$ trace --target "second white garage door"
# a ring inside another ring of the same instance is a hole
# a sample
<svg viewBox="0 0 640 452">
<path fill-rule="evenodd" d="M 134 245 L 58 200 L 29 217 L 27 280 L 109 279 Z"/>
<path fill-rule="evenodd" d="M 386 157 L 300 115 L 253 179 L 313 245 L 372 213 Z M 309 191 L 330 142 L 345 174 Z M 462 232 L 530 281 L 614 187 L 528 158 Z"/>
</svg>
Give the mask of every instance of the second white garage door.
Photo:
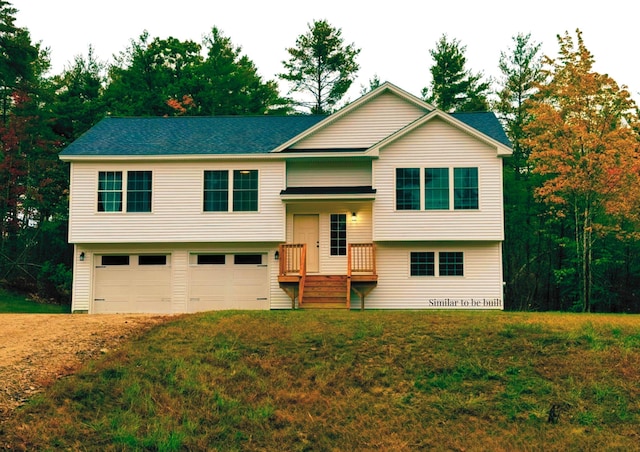
<svg viewBox="0 0 640 452">
<path fill-rule="evenodd" d="M 269 309 L 269 291 L 268 268 L 266 264 L 266 254 L 191 254 L 189 260 L 189 312 L 195 312 L 213 310 L 226 310 L 230 309 L 253 310 Z"/>
</svg>

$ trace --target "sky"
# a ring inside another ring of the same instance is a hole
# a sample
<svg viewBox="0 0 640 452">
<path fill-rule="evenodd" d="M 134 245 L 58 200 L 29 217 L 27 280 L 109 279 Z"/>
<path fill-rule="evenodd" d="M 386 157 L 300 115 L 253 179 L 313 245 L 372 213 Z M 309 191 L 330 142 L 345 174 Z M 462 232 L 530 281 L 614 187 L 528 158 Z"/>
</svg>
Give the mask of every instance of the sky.
<svg viewBox="0 0 640 452">
<path fill-rule="evenodd" d="M 553 58 L 558 54 L 557 36 L 580 29 L 586 46 L 595 57 L 594 71 L 610 74 L 620 85 L 626 85 L 637 102 L 640 97 L 640 58 L 637 50 L 640 3 L 635 0 L 610 0 L 606 2 L 583 0 L 539 0 L 531 1 L 497 0 L 464 0 L 450 1 L 408 0 L 381 1 L 325 0 L 311 2 L 298 0 L 170 0 L 9 0 L 17 10 L 16 25 L 29 29 L 33 41 L 51 49 L 52 74 L 59 74 L 78 55 L 86 55 L 90 44 L 99 60 L 111 63 L 113 55 L 123 51 L 147 29 L 151 37 L 187 39 L 199 42 L 215 25 L 255 63 L 264 80 L 277 80 L 276 75 L 283 71 L 282 61 L 288 59 L 287 48 L 295 45 L 296 38 L 307 31 L 310 23 L 323 19 L 341 30 L 345 42 L 362 49 L 356 61 L 361 65 L 357 78 L 347 96 L 353 101 L 376 74 L 381 81 L 388 81 L 418 97 L 430 81 L 429 68 L 434 64 L 429 53 L 443 33 L 466 46 L 467 69 L 482 73 L 487 77 L 499 78 L 498 62 L 501 52 L 513 48 L 513 37 L 519 33 L 530 33 L 533 41 L 541 43 L 543 54 Z M 281 89 L 286 95 L 288 84 L 280 82 Z"/>
</svg>

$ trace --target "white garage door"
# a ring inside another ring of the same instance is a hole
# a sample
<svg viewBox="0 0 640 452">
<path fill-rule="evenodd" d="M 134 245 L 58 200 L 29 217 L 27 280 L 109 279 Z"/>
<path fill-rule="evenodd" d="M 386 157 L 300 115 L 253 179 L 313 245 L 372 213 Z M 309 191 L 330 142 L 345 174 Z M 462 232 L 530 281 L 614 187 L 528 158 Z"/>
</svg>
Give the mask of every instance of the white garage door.
<svg viewBox="0 0 640 452">
<path fill-rule="evenodd" d="M 99 255 L 95 256 L 94 291 L 93 313 L 171 313 L 171 281 L 172 280 L 170 255 L 159 254 L 149 255 Z"/>
<path fill-rule="evenodd" d="M 268 271 L 265 254 L 191 254 L 190 258 L 189 277 L 189 312 L 195 312 L 213 310 L 240 309 L 244 310 L 269 309 L 269 288 Z"/>
</svg>

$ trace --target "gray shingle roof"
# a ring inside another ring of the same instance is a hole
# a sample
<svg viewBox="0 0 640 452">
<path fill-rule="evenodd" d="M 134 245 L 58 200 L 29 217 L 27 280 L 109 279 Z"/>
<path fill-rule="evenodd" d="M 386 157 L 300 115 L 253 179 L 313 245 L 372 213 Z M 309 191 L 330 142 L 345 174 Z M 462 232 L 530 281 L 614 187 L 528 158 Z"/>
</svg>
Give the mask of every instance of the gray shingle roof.
<svg viewBox="0 0 640 452">
<path fill-rule="evenodd" d="M 105 118 L 62 151 L 61 156 L 129 156 L 254 154 L 267 153 L 323 120 L 327 116 L 315 115 L 302 115 L 300 116 L 254 116 L 204 117 L 193 117 Z M 495 115 L 490 113 L 453 113 L 454 117 L 459 120 L 507 146 L 511 145 Z"/>
<path fill-rule="evenodd" d="M 120 156 L 165 155 L 240 154 L 267 153 L 322 120 L 325 116 L 254 116 L 206 117 L 177 117 L 165 118 L 161 117 L 139 118 L 105 118 L 61 152 L 61 156 L 100 156 L 105 155 Z"/>
<path fill-rule="evenodd" d="M 493 112 L 473 112 L 471 113 L 452 113 L 453 117 L 470 126 L 510 148 L 511 148 L 511 142 L 507 137 L 501 124 Z"/>
</svg>

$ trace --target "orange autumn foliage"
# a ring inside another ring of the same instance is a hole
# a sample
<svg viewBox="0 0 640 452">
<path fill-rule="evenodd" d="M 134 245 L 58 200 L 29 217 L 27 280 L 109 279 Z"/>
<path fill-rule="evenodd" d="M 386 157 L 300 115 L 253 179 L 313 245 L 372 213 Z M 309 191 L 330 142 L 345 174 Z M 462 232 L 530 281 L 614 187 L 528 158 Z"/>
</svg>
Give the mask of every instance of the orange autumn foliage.
<svg viewBox="0 0 640 452">
<path fill-rule="evenodd" d="M 569 36 L 560 37 L 561 55 L 558 60 L 547 60 L 551 67 L 547 70 L 548 82 L 540 87 L 540 92 L 534 97 L 530 110 L 535 120 L 526 127 L 529 137 L 527 144 L 532 147 L 531 160 L 535 172 L 546 177 L 543 183 L 535 192 L 539 199 L 550 205 L 559 216 L 573 215 L 578 208 L 582 216 L 587 212 L 623 217 L 636 215 L 640 195 L 639 174 L 640 166 L 638 137 L 633 126 L 638 123 L 637 109 L 627 90 L 619 87 L 615 81 L 606 74 L 592 72 L 593 58 L 584 45 L 579 30 L 576 47 Z"/>
<path fill-rule="evenodd" d="M 194 102 L 193 98 L 189 95 L 184 95 L 181 102 L 173 97 L 166 101 L 167 105 L 174 110 L 176 115 L 182 115 L 186 113 L 190 109 L 194 106 Z"/>
<path fill-rule="evenodd" d="M 580 283 L 580 299 L 584 311 L 590 311 L 591 303 L 593 245 L 598 238 L 608 233 L 629 237 L 637 236 L 638 212 L 640 205 L 640 141 L 638 135 L 638 110 L 625 87 L 620 87 L 610 76 L 592 71 L 594 58 L 584 45 L 581 33 L 578 29 L 576 43 L 569 35 L 559 36 L 560 56 L 555 60 L 547 58 L 546 82 L 539 85 L 539 92 L 530 100 L 529 111 L 533 119 L 524 129 L 528 136 L 526 143 L 531 149 L 530 162 L 533 172 L 543 176 L 543 182 L 535 191 L 536 197 L 549 206 L 549 213 L 568 219 L 573 223 L 575 247 Z"/>
</svg>

